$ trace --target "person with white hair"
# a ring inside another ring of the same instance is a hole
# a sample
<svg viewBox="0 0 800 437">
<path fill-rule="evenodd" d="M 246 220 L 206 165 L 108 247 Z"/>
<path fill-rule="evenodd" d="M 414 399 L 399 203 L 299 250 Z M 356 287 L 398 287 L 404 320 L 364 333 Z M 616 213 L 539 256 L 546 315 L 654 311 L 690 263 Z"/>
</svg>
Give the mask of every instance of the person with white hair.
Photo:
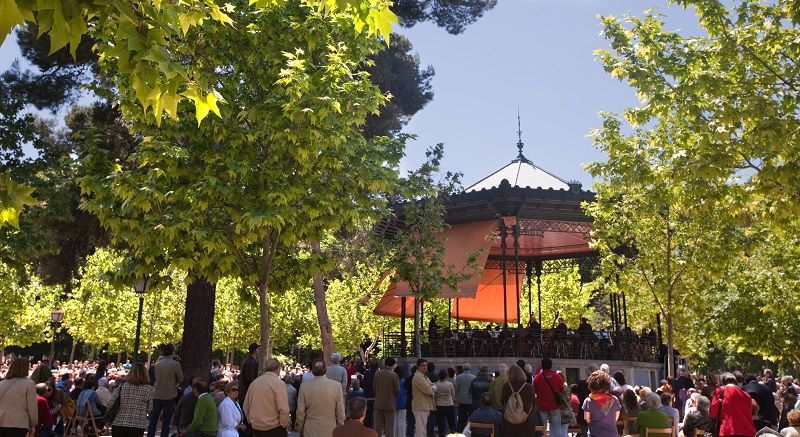
<svg viewBox="0 0 800 437">
<path fill-rule="evenodd" d="M 100 399 L 102 405 L 106 405 L 107 401 L 111 395 L 111 393 L 108 388 L 108 379 L 105 377 L 101 377 L 98 381 L 98 387 L 95 391 Z"/>
<path fill-rule="evenodd" d="M 327 368 L 327 372 L 326 374 L 327 378 L 335 381 L 340 383 L 342 387 L 342 392 L 344 397 L 346 395 L 346 391 L 348 379 L 347 370 L 341 364 L 342 357 L 340 353 L 334 352 L 330 358 L 331 364 Z"/>
<path fill-rule="evenodd" d="M 668 428 L 667 415 L 659 410 L 661 406 L 661 398 L 658 394 L 650 392 L 645 396 L 645 405 L 646 409 L 638 414 L 635 421 L 634 426 L 639 435 L 645 435 L 646 428 L 654 428 L 663 429 Z M 660 434 L 664 437 L 670 437 L 666 434 Z"/>
<path fill-rule="evenodd" d="M 709 414 L 710 400 L 696 392 L 691 395 L 694 400 L 696 411 L 687 414 L 683 423 L 683 427 L 681 432 L 683 437 L 693 437 L 695 434 L 695 430 L 700 429 L 708 431 L 711 431 L 713 427 L 713 422 Z"/>
</svg>

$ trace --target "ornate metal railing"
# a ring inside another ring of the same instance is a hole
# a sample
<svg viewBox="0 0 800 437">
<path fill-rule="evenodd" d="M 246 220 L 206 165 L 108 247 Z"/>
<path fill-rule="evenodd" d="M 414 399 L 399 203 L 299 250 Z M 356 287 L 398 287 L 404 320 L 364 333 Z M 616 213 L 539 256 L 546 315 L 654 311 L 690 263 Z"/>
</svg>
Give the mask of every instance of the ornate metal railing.
<svg viewBox="0 0 800 437">
<path fill-rule="evenodd" d="M 580 333 L 572 331 L 521 329 L 521 336 L 516 329 L 503 332 L 492 331 L 460 332 L 445 334 L 430 334 L 423 341 L 422 352 L 425 357 L 546 357 L 565 359 L 613 360 L 658 363 L 660 358 L 659 349 L 660 345 L 654 336 L 639 337 L 634 334 L 622 332 L 618 334 L 597 331 Z M 398 357 L 413 356 L 413 335 L 404 339 L 398 332 L 385 333 L 383 340 L 383 350 L 385 355 Z"/>
</svg>

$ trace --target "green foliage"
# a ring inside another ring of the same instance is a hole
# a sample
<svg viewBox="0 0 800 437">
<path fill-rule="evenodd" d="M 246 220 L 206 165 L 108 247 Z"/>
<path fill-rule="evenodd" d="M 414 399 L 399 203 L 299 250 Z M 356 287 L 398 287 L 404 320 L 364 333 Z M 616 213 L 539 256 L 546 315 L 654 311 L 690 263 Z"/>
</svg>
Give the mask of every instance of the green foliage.
<svg viewBox="0 0 800 437">
<path fill-rule="evenodd" d="M 595 329 L 600 329 L 611 322 L 604 319 L 591 308 L 591 300 L 593 296 L 593 288 L 581 283 L 578 265 L 574 267 L 547 274 L 542 274 L 541 279 L 542 316 L 543 320 L 539 321 L 543 327 L 549 327 L 557 317 L 563 317 L 567 326 L 577 328 L 581 317 L 587 317 Z M 533 314 L 528 312 L 529 305 L 527 279 L 520 278 L 524 285 L 520 300 L 520 307 L 521 313 L 520 320 L 523 325 L 527 323 L 531 315 L 538 318 L 538 297 L 535 277 L 531 281 L 532 285 L 530 293 L 531 299 L 530 306 Z"/>
<path fill-rule="evenodd" d="M 393 9 L 405 27 L 410 27 L 422 21 L 433 21 L 438 27 L 443 27 L 451 34 L 460 34 L 471 24 L 496 5 L 497 0 L 396 0 Z"/>
<path fill-rule="evenodd" d="M 75 340 L 97 346 L 108 344 L 108 352 L 129 352 L 133 350 L 138 313 L 139 296 L 135 292 L 131 283 L 115 285 L 112 278 L 117 271 L 123 270 L 124 257 L 109 250 L 101 249 L 88 258 L 85 267 L 81 269 L 81 279 L 74 284 L 73 290 L 62 305 L 65 312 L 64 327 Z M 165 277 L 158 281 L 149 281 L 144 298 L 141 335 L 143 346 L 139 349 L 144 352 L 159 344 L 179 341 L 182 332 L 183 304 L 186 296 L 181 275 L 175 273 L 172 278 Z"/>
<path fill-rule="evenodd" d="M 631 131 L 617 118 L 605 113 L 603 127 L 592 134 L 608 160 L 587 166 L 596 178 L 597 202 L 586 207 L 596 221 L 596 245 L 601 251 L 606 278 L 599 280 L 611 290 L 625 289 L 633 314 L 651 314 L 656 309 L 664 315 L 671 346 L 673 326 L 679 333 L 674 343 L 690 353 L 700 353 L 714 340 L 774 358 L 797 360 L 789 351 L 794 347 L 792 318 L 769 304 L 779 292 L 791 301 L 796 295 L 790 279 L 798 269 L 791 250 L 778 242 L 795 232 L 800 195 L 798 95 L 799 75 L 795 60 L 800 53 L 792 1 L 767 2 L 740 0 L 729 11 L 719 0 L 674 1 L 696 11 L 700 25 L 708 35 L 692 37 L 666 30 L 660 16 L 649 9 L 643 17 L 600 17 L 611 49 L 596 51 L 607 72 L 634 87 L 641 104 L 623 113 Z M 770 252 L 787 250 L 789 256 L 759 259 L 755 252 Z M 748 313 L 754 303 L 761 312 Z M 656 306 L 643 299 L 649 294 Z"/>
<path fill-rule="evenodd" d="M 217 67 L 224 68 L 224 64 L 209 65 L 196 59 L 192 32 L 200 28 L 247 28 L 248 23 L 238 18 L 259 11 L 268 11 L 284 5 L 284 0 L 256 0 L 235 6 L 230 3 L 219 5 L 213 0 L 205 0 L 198 2 L 138 2 L 80 0 L 68 3 L 52 0 L 33 1 L 29 0 L 1 0 L 0 6 L 0 45 L 17 25 L 23 25 L 25 20 L 35 22 L 39 29 L 39 35 L 48 34 L 50 41 L 50 55 L 67 46 L 75 59 L 79 44 L 87 33 L 99 42 L 95 47 L 101 65 L 106 71 L 118 74 L 116 85 L 123 94 L 134 89 L 139 95 L 141 106 L 159 125 L 164 112 L 174 119 L 177 115 L 177 104 L 184 99 L 194 99 L 196 117 L 201 120 L 210 110 L 215 112 L 211 96 L 218 98 L 215 90 Z M 389 9 L 388 1 L 340 0 L 303 0 L 303 4 L 331 15 L 344 12 L 352 18 L 351 30 L 382 36 L 388 42 L 395 16 Z"/>
<path fill-rule="evenodd" d="M 368 114 L 375 113 L 385 98 L 358 66 L 382 44 L 366 32 L 353 33 L 353 18 L 345 14 L 321 12 L 295 1 L 280 7 L 272 5 L 252 6 L 237 4 L 237 28 L 204 22 L 186 29 L 194 57 L 216 75 L 216 88 L 229 99 L 219 117 L 198 125 L 182 116 L 179 121 L 160 124 L 147 119 L 141 106 L 129 104 L 142 98 L 141 93 L 121 88 L 119 96 L 143 142 L 125 166 L 110 160 L 90 130 L 85 135 L 90 152 L 83 161 L 87 173 L 80 181 L 83 192 L 91 196 L 84 208 L 98 215 L 102 223 L 114 232 L 115 243 L 130 246 L 136 273 L 173 266 L 187 272 L 189 279 L 205 275 L 212 282 L 224 277 L 241 277 L 243 286 L 255 288 L 260 300 L 263 345 L 270 343 L 268 286 L 272 280 L 291 285 L 299 276 L 306 279 L 325 266 L 315 259 L 293 264 L 289 261 L 272 275 L 273 261 L 293 259 L 298 242 L 320 239 L 327 230 L 346 227 L 384 206 L 377 193 L 392 190 L 396 176 L 403 143 L 379 138 L 366 142 L 358 129 Z M 175 110 L 185 115 L 192 108 L 176 101 Z"/>
<path fill-rule="evenodd" d="M 4 347 L 12 345 L 24 347 L 43 340 L 52 338 L 52 330 L 50 326 L 51 312 L 58 307 L 59 289 L 43 285 L 37 278 L 26 275 L 20 275 L 19 270 L 11 268 L 5 264 L 0 263 L 0 319 L 6 321 L 0 325 L 0 346 Z"/>
</svg>

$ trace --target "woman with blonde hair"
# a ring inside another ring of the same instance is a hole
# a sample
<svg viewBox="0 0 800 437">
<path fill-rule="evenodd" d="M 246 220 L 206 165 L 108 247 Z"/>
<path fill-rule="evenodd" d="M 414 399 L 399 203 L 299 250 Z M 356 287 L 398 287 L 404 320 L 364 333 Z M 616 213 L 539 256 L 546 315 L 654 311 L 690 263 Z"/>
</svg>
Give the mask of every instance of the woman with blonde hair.
<svg viewBox="0 0 800 437">
<path fill-rule="evenodd" d="M 119 409 L 115 418 L 111 421 L 112 429 L 112 437 L 142 437 L 148 424 L 147 414 L 151 411 L 154 387 L 150 385 L 147 371 L 143 363 L 138 362 L 133 365 L 131 370 L 127 375 L 124 383 L 117 387 L 106 402 L 106 406 L 110 408 L 119 397 Z"/>
<path fill-rule="evenodd" d="M 28 433 L 33 434 L 38 422 L 38 409 L 35 383 L 28 377 L 30 364 L 28 358 L 20 357 L 12 362 L 3 381 L 0 381 L 0 437 L 25 437 Z"/>
</svg>

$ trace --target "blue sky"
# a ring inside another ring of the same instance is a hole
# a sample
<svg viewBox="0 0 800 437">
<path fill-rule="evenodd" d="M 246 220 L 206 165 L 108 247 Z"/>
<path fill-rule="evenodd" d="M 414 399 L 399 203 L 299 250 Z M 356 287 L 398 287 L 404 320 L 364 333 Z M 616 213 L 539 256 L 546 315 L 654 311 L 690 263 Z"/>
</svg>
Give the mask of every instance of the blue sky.
<svg viewBox="0 0 800 437">
<path fill-rule="evenodd" d="M 445 143 L 444 171 L 462 171 L 464 186 L 468 186 L 508 163 L 517 155 L 517 112 L 519 108 L 525 155 L 537 165 L 566 180 L 580 180 L 589 189 L 592 179 L 582 165 L 603 158 L 587 136 L 589 130 L 600 125 L 599 111 L 618 113 L 637 102 L 632 89 L 610 77 L 594 59 L 593 50 L 608 46 L 602 35 L 598 14 L 620 16 L 626 13 L 641 15 L 646 8 L 653 7 L 666 16 L 670 28 L 696 29 L 696 20 L 691 12 L 675 6 L 667 7 L 667 1 L 617 0 L 499 0 L 497 6 L 459 35 L 454 36 L 430 24 L 420 24 L 409 29 L 396 29 L 411 40 L 424 65 L 433 65 L 437 73 L 433 80 L 434 100 L 411 120 L 404 132 L 418 135 L 418 140 L 409 143 L 403 163 L 404 170 L 416 168 L 423 161 L 425 149 L 439 142 Z M 0 70 L 6 70 L 13 59 L 20 56 L 14 37 L 8 37 L 0 49 Z"/>
</svg>

